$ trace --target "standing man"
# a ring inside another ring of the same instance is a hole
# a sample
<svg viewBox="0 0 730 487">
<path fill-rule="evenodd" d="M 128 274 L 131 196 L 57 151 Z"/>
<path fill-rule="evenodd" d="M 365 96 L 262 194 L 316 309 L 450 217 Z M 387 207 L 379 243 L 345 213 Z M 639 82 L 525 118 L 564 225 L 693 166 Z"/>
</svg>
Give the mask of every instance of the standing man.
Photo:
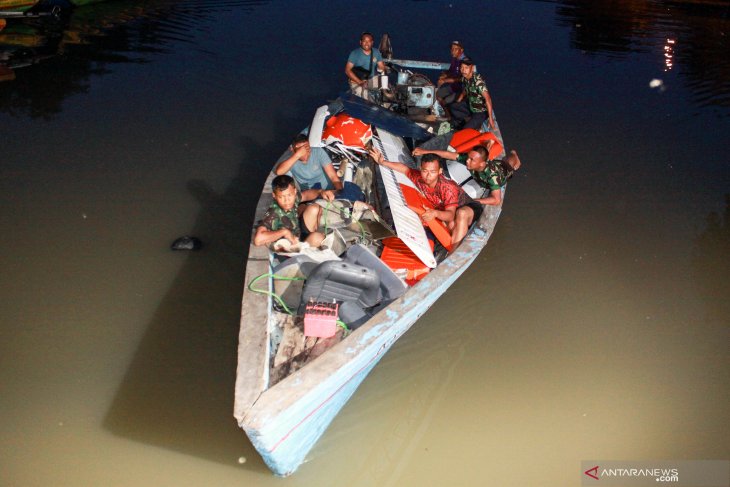
<svg viewBox="0 0 730 487">
<path fill-rule="evenodd" d="M 495 126 L 493 117 L 492 102 L 485 83 L 481 75 L 475 72 L 475 67 L 473 62 L 470 58 L 466 57 L 461 60 L 460 71 L 462 76 L 461 81 L 464 89 L 455 102 L 449 108 L 453 120 L 458 128 L 471 128 L 479 130 L 483 122 L 488 119 L 489 127 L 493 130 Z"/>
<path fill-rule="evenodd" d="M 352 51 L 349 56 L 345 66 L 345 72 L 352 90 L 356 95 L 367 99 L 368 94 L 367 85 L 368 79 L 372 77 L 376 72 L 376 70 L 385 71 L 385 67 L 382 56 L 379 50 L 373 47 L 374 39 L 373 35 L 368 32 L 362 32 L 360 39 L 360 47 Z"/>
<path fill-rule="evenodd" d="M 454 102 L 462 91 L 461 76 L 460 68 L 462 60 L 466 57 L 464 53 L 464 49 L 460 41 L 453 41 L 450 48 L 451 56 L 451 64 L 447 71 L 442 72 L 437 82 L 437 88 L 436 95 L 442 106 L 446 106 Z"/>
</svg>

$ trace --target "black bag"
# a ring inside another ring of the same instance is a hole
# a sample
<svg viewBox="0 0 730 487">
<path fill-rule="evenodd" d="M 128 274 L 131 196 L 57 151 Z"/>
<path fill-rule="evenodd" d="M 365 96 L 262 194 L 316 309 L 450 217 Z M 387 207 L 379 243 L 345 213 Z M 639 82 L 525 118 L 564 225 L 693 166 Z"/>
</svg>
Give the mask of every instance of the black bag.
<svg viewBox="0 0 730 487">
<path fill-rule="evenodd" d="M 364 68 L 357 66 L 356 66 L 352 68 L 352 71 L 359 79 L 364 80 L 369 79 L 370 75 L 370 71 Z"/>
<path fill-rule="evenodd" d="M 373 61 L 373 52 L 371 51 L 369 67 L 367 69 L 357 66 L 353 66 L 352 71 L 358 78 L 362 80 L 366 80 L 370 78 L 372 69 Z"/>
</svg>

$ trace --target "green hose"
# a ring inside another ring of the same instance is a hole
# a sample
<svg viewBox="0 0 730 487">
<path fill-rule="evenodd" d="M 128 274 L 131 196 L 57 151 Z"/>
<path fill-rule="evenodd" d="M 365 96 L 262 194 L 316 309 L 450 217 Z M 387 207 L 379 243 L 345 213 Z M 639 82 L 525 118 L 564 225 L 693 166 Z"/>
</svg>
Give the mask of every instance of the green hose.
<svg viewBox="0 0 730 487">
<path fill-rule="evenodd" d="M 265 277 L 270 277 L 274 279 L 291 281 L 302 280 L 306 279 L 302 277 L 288 277 L 280 276 L 270 273 L 265 273 L 254 278 L 248 285 L 248 289 L 253 292 L 268 295 L 275 299 L 281 306 L 287 314 L 294 316 L 294 314 L 279 296 L 275 293 L 267 290 L 255 288 L 253 286 L 257 281 Z M 345 323 L 338 319 L 336 321 L 337 325 L 347 331 L 350 330 Z"/>
<path fill-rule="evenodd" d="M 293 281 L 298 280 L 303 280 L 306 278 L 300 277 L 289 277 L 279 276 L 271 273 L 267 273 L 259 276 L 253 279 L 248 285 L 248 289 L 254 292 L 271 296 L 276 300 L 289 315 L 294 315 L 294 314 L 279 296 L 273 292 L 267 290 L 261 289 L 253 288 L 253 285 L 259 280 L 265 277 L 270 277 L 274 279 Z"/>
</svg>

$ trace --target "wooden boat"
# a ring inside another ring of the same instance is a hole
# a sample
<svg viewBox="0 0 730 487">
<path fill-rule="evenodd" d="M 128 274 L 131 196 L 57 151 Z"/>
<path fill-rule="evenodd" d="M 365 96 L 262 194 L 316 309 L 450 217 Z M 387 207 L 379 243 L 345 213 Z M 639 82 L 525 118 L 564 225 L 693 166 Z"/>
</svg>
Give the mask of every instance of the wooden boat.
<svg viewBox="0 0 730 487">
<path fill-rule="evenodd" d="M 243 293 L 238 352 L 238 362 L 235 395 L 234 416 L 268 466 L 276 475 L 285 476 L 295 471 L 330 423 L 368 374 L 394 343 L 409 329 L 470 265 L 485 246 L 491 236 L 502 207 L 487 207 L 460 245 L 425 276 L 343 339 L 331 340 L 318 350 L 315 358 L 284 377 L 279 376 L 274 361 L 286 338 L 277 342 L 276 335 L 281 335 L 272 296 L 255 293 L 248 286 Z M 245 279 L 247 286 L 261 276 L 265 276 L 258 284 L 271 293 L 276 284 L 270 276 L 275 262 L 274 255 L 265 247 L 257 247 L 250 244 Z M 391 133 L 375 120 L 374 131 L 378 133 L 377 142 L 387 159 L 412 162 L 405 138 Z M 256 211 L 255 221 L 259 221 L 272 201 L 271 184 L 273 173 L 266 180 Z M 391 206 L 393 196 L 384 190 L 384 182 L 374 194 L 379 198 L 385 198 Z M 317 115 L 310 130 L 310 141 L 317 140 L 319 128 Z M 320 107 L 318 115 L 327 110 L 335 114 L 343 104 L 336 101 L 335 106 Z M 448 144 L 448 136 L 432 137 L 427 143 Z M 348 112 L 357 111 L 357 106 L 344 104 Z M 379 168 L 380 177 L 384 180 L 390 177 Z M 398 231 L 399 220 L 393 215 L 394 225 Z M 501 142 L 501 135 L 498 128 L 494 132 Z M 412 123 L 402 117 L 406 124 Z"/>
</svg>

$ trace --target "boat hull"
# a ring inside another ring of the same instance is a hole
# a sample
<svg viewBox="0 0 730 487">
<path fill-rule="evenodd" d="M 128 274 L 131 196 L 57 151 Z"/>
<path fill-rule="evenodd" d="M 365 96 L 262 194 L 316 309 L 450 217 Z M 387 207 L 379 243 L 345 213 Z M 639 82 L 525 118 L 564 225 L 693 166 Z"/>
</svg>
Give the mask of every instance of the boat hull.
<svg viewBox="0 0 730 487">
<path fill-rule="evenodd" d="M 414 286 L 339 343 L 311 362 L 269 388 L 271 297 L 246 290 L 243 295 L 241 327 L 239 333 L 238 364 L 234 416 L 268 466 L 276 475 L 286 476 L 294 472 L 305 460 L 307 455 L 329 425 L 373 368 L 398 339 L 413 325 L 474 261 L 490 238 L 501 212 L 501 207 L 486 206 L 479 220 L 453 253 Z M 263 274 L 270 273 L 272 269 L 268 250 L 250 245 L 246 272 L 246 283 Z M 272 200 L 270 173 L 257 207 L 256 220 L 260 219 Z M 273 283 L 269 278 L 267 287 L 272 291 Z M 498 126 L 494 132 L 501 139 Z"/>
<path fill-rule="evenodd" d="M 240 419 L 239 423 L 267 465 L 276 475 L 286 476 L 295 471 L 332 421 L 372 369 L 397 340 L 413 325 L 471 264 L 486 244 L 499 216 L 500 208 L 488 207 L 482 216 L 479 227 L 474 229 L 450 257 L 420 282 L 418 287 L 392 303 L 342 342 L 312 363 L 301 369 L 266 391 Z M 260 323 L 246 322 L 243 326 L 260 327 Z"/>
</svg>

